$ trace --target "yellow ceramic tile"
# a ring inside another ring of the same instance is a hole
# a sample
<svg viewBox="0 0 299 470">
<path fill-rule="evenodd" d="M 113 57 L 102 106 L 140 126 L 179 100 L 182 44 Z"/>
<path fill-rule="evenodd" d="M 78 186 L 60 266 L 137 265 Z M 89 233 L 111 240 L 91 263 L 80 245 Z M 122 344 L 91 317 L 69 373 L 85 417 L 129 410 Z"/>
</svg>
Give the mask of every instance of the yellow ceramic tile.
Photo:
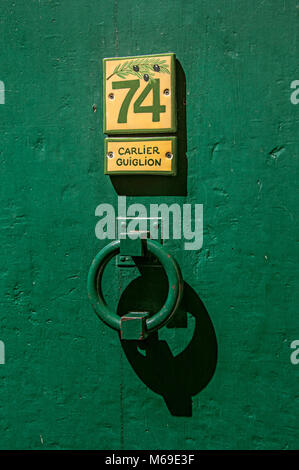
<svg viewBox="0 0 299 470">
<path fill-rule="evenodd" d="M 105 174 L 126 173 L 141 174 L 145 173 L 168 174 L 174 175 L 176 171 L 176 137 L 164 137 L 162 138 L 149 138 L 140 139 L 136 138 L 126 139 L 117 138 L 106 139 L 105 144 Z"/>
<path fill-rule="evenodd" d="M 162 55 L 145 56 L 110 59 L 104 59 L 104 133 L 132 133 L 145 132 L 149 133 L 170 132 L 176 132 L 175 93 L 175 54 L 160 54 Z"/>
</svg>

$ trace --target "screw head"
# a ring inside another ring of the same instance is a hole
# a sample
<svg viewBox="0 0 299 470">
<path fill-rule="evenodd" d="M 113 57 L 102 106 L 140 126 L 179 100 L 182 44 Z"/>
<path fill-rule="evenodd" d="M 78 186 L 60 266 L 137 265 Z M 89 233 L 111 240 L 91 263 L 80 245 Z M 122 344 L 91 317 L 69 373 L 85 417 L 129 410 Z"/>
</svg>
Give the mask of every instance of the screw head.
<svg viewBox="0 0 299 470">
<path fill-rule="evenodd" d="M 160 70 L 160 69 L 159 65 L 155 64 L 153 67 L 154 71 L 159 72 Z"/>
<path fill-rule="evenodd" d="M 113 93 L 109 93 L 109 95 L 108 96 L 110 100 L 113 100 L 114 98 L 114 94 Z"/>
<path fill-rule="evenodd" d="M 146 82 L 149 81 L 149 75 L 148 74 L 144 74 L 144 77 L 143 77 Z"/>
<path fill-rule="evenodd" d="M 107 153 L 107 158 L 112 159 L 114 157 L 114 153 L 111 151 Z"/>
<path fill-rule="evenodd" d="M 137 72 L 139 71 L 139 66 L 138 65 L 134 65 L 133 68 L 134 71 Z"/>
<path fill-rule="evenodd" d="M 173 154 L 170 152 L 166 152 L 166 154 L 165 154 L 168 159 L 172 159 L 173 158 Z"/>
<path fill-rule="evenodd" d="M 168 96 L 170 94 L 170 90 L 169 89 L 165 89 L 163 93 L 164 93 L 164 95 Z"/>
</svg>

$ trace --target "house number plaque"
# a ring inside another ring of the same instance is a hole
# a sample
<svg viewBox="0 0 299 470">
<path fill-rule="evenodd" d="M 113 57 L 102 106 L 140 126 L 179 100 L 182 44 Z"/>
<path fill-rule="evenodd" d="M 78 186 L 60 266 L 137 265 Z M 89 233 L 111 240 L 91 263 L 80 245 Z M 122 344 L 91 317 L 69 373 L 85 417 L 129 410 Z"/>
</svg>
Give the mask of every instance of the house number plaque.
<svg viewBox="0 0 299 470">
<path fill-rule="evenodd" d="M 107 58 L 103 60 L 104 122 L 104 133 L 113 136 L 105 139 L 105 174 L 149 174 L 176 175 L 176 137 L 167 135 L 167 133 L 176 133 L 175 57 L 174 53 L 116 58 Z M 120 137 L 129 134 L 128 138 Z M 138 134 L 143 134 L 139 139 Z"/>
</svg>

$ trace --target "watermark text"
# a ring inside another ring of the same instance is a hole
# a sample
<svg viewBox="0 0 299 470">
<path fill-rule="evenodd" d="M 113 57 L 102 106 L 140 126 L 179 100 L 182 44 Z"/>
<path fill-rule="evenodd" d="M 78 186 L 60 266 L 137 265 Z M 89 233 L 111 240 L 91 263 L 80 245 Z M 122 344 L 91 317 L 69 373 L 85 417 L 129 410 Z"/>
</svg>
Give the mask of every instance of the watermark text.
<svg viewBox="0 0 299 470">
<path fill-rule="evenodd" d="M 295 80 L 291 82 L 290 88 L 295 90 L 291 93 L 290 97 L 290 100 L 293 105 L 295 105 L 299 104 L 299 80 Z"/>
<path fill-rule="evenodd" d="M 290 356 L 290 360 L 293 365 L 295 365 L 299 364 L 299 340 L 295 340 L 290 344 L 290 348 L 294 350 L 291 354 Z"/>
<path fill-rule="evenodd" d="M 0 365 L 3 364 L 1 365 L 5 364 L 5 346 L 4 342 L 0 340 Z"/>
<path fill-rule="evenodd" d="M 198 250 L 202 248 L 203 242 L 203 204 L 182 204 L 174 203 L 169 205 L 164 203 L 160 204 L 149 204 L 149 209 L 144 205 L 140 203 L 135 203 L 127 206 L 126 196 L 118 196 L 117 214 L 112 204 L 104 203 L 97 206 L 95 211 L 95 215 L 100 218 L 95 227 L 95 234 L 97 238 L 101 240 L 105 239 L 128 238 L 135 239 L 139 237 L 147 238 L 150 233 L 150 238 L 155 239 L 159 238 L 159 232 L 161 238 L 165 240 L 170 239 L 184 239 L 184 250 Z M 154 230 L 158 220 L 161 222 L 161 231 Z"/>
<path fill-rule="evenodd" d="M 3 81 L 0 81 L 0 105 L 3 104 L 4 106 L 5 102 L 5 86 Z"/>
</svg>

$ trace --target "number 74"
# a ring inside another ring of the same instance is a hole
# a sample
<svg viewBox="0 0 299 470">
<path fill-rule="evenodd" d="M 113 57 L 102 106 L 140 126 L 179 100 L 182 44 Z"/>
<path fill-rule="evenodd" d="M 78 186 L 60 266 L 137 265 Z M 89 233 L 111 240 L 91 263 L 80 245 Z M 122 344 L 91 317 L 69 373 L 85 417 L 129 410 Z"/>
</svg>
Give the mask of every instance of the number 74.
<svg viewBox="0 0 299 470">
<path fill-rule="evenodd" d="M 160 104 L 160 79 L 153 79 L 145 88 L 136 100 L 133 107 L 135 113 L 152 113 L 152 122 L 160 122 L 160 113 L 166 113 L 166 106 Z M 129 90 L 124 99 L 120 109 L 117 123 L 127 123 L 127 119 L 128 109 L 134 95 L 138 89 L 140 85 L 140 80 L 128 80 L 124 81 L 120 81 L 112 82 L 112 89 L 124 89 L 128 88 Z M 153 104 L 150 106 L 142 106 L 143 102 L 152 89 L 153 91 Z"/>
</svg>

